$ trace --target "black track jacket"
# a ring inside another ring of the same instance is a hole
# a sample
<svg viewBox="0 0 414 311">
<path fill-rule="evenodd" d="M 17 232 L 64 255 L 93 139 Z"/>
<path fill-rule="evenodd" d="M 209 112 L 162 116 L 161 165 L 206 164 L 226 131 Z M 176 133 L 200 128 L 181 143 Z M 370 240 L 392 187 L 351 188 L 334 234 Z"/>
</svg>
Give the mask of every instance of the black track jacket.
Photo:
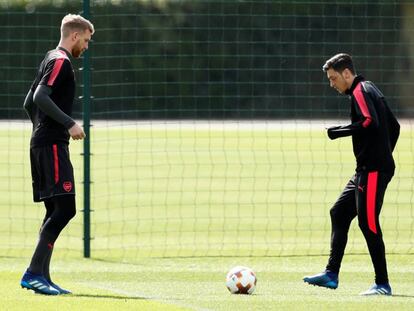
<svg viewBox="0 0 414 311">
<path fill-rule="evenodd" d="M 395 169 L 395 163 L 392 154 L 399 136 L 400 130 L 400 126 L 387 104 L 383 94 L 371 81 L 366 81 L 362 76 L 358 75 L 355 78 L 351 87 L 346 93 L 350 96 L 351 104 L 351 124 L 344 126 L 336 126 L 328 129 L 328 135 L 330 139 L 334 139 L 352 135 L 353 149 L 357 164 L 356 171 L 381 171 L 393 174 Z"/>
</svg>

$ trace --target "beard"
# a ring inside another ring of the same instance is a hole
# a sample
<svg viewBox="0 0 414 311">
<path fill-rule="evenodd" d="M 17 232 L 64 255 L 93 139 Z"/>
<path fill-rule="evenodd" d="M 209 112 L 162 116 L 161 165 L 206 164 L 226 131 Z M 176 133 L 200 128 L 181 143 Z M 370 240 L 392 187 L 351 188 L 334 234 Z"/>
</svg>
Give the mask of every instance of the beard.
<svg viewBox="0 0 414 311">
<path fill-rule="evenodd" d="M 75 45 L 72 50 L 72 56 L 76 58 L 79 58 L 84 51 L 79 45 Z"/>
</svg>

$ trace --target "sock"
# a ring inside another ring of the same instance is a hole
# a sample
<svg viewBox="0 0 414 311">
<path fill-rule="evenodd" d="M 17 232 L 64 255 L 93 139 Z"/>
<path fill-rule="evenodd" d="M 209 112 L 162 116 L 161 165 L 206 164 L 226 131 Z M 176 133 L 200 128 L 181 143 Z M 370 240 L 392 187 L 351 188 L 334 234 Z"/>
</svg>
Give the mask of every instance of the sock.
<svg viewBox="0 0 414 311">
<path fill-rule="evenodd" d="M 45 264 L 47 258 L 50 257 L 53 249 L 53 245 L 56 238 L 55 238 L 53 234 L 48 233 L 43 230 L 39 238 L 38 243 L 35 250 L 33 255 L 31 261 L 28 271 L 35 274 L 43 275 L 44 264 Z"/>
<path fill-rule="evenodd" d="M 48 281 L 51 283 L 50 270 L 49 272 L 50 263 L 53 252 L 54 247 L 52 247 L 48 255 L 45 259 L 43 267 L 43 275 L 46 279 Z"/>
</svg>

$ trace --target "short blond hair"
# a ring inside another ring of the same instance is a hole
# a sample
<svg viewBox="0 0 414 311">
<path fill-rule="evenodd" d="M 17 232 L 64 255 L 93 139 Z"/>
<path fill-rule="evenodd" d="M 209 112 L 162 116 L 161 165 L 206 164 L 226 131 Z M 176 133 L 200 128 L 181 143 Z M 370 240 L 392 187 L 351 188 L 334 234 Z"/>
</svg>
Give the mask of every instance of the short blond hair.
<svg viewBox="0 0 414 311">
<path fill-rule="evenodd" d="M 61 34 L 62 38 L 64 38 L 68 37 L 71 33 L 76 31 L 83 32 L 87 30 L 89 30 L 93 35 L 94 31 L 94 27 L 92 23 L 91 22 L 80 15 L 71 14 L 67 14 L 62 20 L 61 27 Z"/>
</svg>

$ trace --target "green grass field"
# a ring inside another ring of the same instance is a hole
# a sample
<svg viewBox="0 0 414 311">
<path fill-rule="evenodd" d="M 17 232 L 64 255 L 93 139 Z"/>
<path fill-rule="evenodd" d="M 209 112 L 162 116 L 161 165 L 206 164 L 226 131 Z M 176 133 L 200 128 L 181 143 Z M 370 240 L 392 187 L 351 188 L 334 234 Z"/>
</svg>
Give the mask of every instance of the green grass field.
<svg viewBox="0 0 414 311">
<path fill-rule="evenodd" d="M 27 259 L 19 258 L 0 258 L 1 289 L 3 293 L 2 310 L 25 310 L 29 307 L 38 310 L 128 310 L 310 310 L 371 310 L 412 310 L 414 303 L 414 269 L 412 264 L 413 256 L 401 255 L 392 255 L 388 257 L 391 278 L 395 297 L 362 297 L 357 294 L 368 288 L 372 279 L 372 270 L 369 257 L 365 255 L 347 255 L 344 261 L 339 288 L 335 291 L 306 285 L 301 280 L 304 274 L 319 272 L 325 263 L 326 257 L 303 257 L 215 258 L 189 258 L 141 259 L 132 264 L 82 259 L 73 259 L 59 260 L 53 263 L 55 280 L 74 291 L 74 295 L 57 297 L 47 297 L 33 294 L 18 287 L 18 281 L 27 263 Z M 224 277 L 229 267 L 240 263 L 253 267 L 257 273 L 258 281 L 255 293 L 250 296 L 231 295 L 225 287 Z"/>
<path fill-rule="evenodd" d="M 330 142 L 324 133 L 323 124 L 290 123 L 282 126 L 276 122 L 248 123 L 134 123 L 121 125 L 100 123 L 92 128 L 92 237 L 92 259 L 82 259 L 82 142 L 71 142 L 71 153 L 76 175 L 78 214 L 58 240 L 53 265 L 55 281 L 75 292 L 69 297 L 42 297 L 20 289 L 18 283 L 32 253 L 43 212 L 42 205 L 36 207 L 31 201 L 30 170 L 28 164 L 28 145 L 31 127 L 18 122 L 3 125 L 0 129 L 0 185 L 1 189 L 0 204 L 1 257 L 0 262 L 1 287 L 6 294 L 4 310 L 20 310 L 30 306 L 36 309 L 51 310 L 61 309 L 66 310 L 186 310 L 304 310 L 315 309 L 365 310 L 369 308 L 410 310 L 414 304 L 412 255 L 414 242 L 413 200 L 412 193 L 414 170 L 411 122 L 403 122 L 402 134 L 395 155 L 398 167 L 396 175 L 388 189 L 381 218 L 388 254 L 390 276 L 396 297 L 359 298 L 358 293 L 368 288 L 374 277 L 365 244 L 357 225 L 353 224 L 338 290 L 332 291 L 306 286 L 300 279 L 306 274 L 320 272 L 326 264 L 330 231 L 329 208 L 353 173 L 354 161 L 349 138 Z M 251 297 L 229 295 L 224 283 L 225 273 L 234 265 L 247 265 L 255 270 L 259 278 L 257 291 Z"/>
</svg>

